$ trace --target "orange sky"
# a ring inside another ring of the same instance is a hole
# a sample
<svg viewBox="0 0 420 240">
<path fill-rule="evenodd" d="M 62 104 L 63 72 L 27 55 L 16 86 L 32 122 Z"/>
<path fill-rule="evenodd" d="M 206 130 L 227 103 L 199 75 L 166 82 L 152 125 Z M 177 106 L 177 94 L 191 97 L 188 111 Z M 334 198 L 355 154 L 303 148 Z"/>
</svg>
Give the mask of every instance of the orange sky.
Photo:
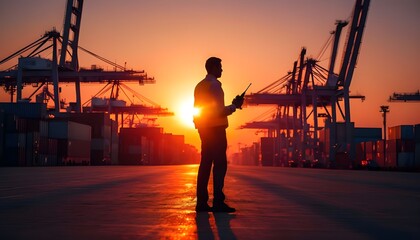
<svg viewBox="0 0 420 240">
<path fill-rule="evenodd" d="M 140 93 L 179 115 L 184 104 L 192 104 L 194 85 L 205 76 L 204 61 L 210 56 L 221 57 L 224 71 L 222 78 L 227 103 L 247 86 L 249 82 L 253 83 L 249 93 L 258 91 L 286 74 L 290 70 L 302 47 L 307 47 L 307 57 L 316 57 L 329 36 L 329 32 L 335 28 L 335 20 L 347 20 L 351 15 L 355 0 L 268 0 L 262 1 L 250 0 L 214 1 L 172 0 L 134 1 L 130 0 L 113 1 L 107 0 L 99 1 L 85 0 L 79 44 L 88 49 L 121 65 L 127 62 L 127 67 L 145 71 L 156 79 L 156 84 L 143 86 L 130 85 Z M 420 80 L 417 74 L 417 59 L 420 53 L 420 0 L 372 0 L 357 65 L 351 87 L 352 93 L 366 95 L 366 101 L 352 100 L 352 119 L 358 127 L 382 127 L 382 119 L 379 109 L 380 105 L 389 105 L 388 126 L 420 123 L 420 103 L 387 103 L 387 98 L 394 92 L 413 92 L 420 89 Z M 55 28 L 61 31 L 66 0 L 1 0 L 0 5 L 0 60 L 35 40 L 45 32 Z M 249 145 L 263 135 L 256 135 L 256 130 L 235 130 L 238 126 L 252 120 L 267 108 L 249 107 L 230 117 L 229 144 L 236 150 L 239 143 Z M 185 125 L 179 117 L 159 118 L 158 123 L 168 132 L 185 135 L 187 142 L 199 146 L 198 135 L 194 129 Z M 105 64 L 80 53 L 80 65 L 87 67 L 94 64 L 107 68 Z M 86 101 L 103 86 L 90 86 L 83 89 L 82 102 Z M 64 97 L 73 102 L 73 86 L 62 85 Z M 320 64 L 328 67 L 328 50 Z M 0 91 L 0 100 L 8 99 L 5 92 Z M 341 43 L 343 44 L 347 31 L 345 29 Z M 337 64 L 341 62 L 341 52 Z"/>
</svg>

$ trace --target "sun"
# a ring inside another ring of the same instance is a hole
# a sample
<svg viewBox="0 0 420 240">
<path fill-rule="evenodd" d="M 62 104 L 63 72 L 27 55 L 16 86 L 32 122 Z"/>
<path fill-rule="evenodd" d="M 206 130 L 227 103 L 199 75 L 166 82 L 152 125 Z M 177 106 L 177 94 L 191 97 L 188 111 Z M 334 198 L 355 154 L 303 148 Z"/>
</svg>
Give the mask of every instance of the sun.
<svg viewBox="0 0 420 240">
<path fill-rule="evenodd" d="M 194 124 L 193 119 L 194 116 L 199 114 L 199 110 L 195 108 L 194 107 L 193 103 L 193 99 L 189 99 L 180 103 L 178 110 L 176 113 L 177 118 L 179 119 L 182 124 L 188 127 L 193 128 L 194 128 Z"/>
</svg>

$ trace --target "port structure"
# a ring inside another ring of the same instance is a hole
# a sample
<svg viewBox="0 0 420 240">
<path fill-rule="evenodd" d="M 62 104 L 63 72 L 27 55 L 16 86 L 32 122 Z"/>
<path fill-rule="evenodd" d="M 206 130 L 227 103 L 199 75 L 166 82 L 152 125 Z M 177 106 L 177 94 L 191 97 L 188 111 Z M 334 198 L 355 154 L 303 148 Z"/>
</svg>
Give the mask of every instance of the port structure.
<svg viewBox="0 0 420 240">
<path fill-rule="evenodd" d="M 149 106 L 142 104 L 132 104 L 131 106 L 121 105 L 116 96 L 121 84 L 128 83 L 137 83 L 140 85 L 155 83 L 155 78 L 147 76 L 147 73 L 143 70 L 129 70 L 124 66 L 117 64 L 78 45 L 83 5 L 83 0 L 67 0 L 63 31 L 62 35 L 54 29 L 45 33 L 42 37 L 33 42 L 0 61 L 0 66 L 19 56 L 18 64 L 8 68 L 0 73 L 0 84 L 10 95 L 10 102 L 14 102 L 14 95 L 16 92 L 16 102 L 29 101 L 36 94 L 36 100 L 46 102 L 51 99 L 54 103 L 54 109 L 52 109 L 51 114 L 59 114 L 65 103 L 60 97 L 60 83 L 74 83 L 76 95 L 76 102 L 71 103 L 67 111 L 82 112 L 81 95 L 81 84 L 86 83 L 95 83 L 106 84 L 105 88 L 109 85 L 114 90 L 107 102 L 109 106 L 93 106 L 88 108 L 90 112 L 95 111 L 109 112 L 117 115 L 126 113 L 128 115 L 134 116 L 139 114 L 144 115 L 154 115 L 169 116 L 174 114 L 156 104 Z M 94 65 L 89 69 L 79 67 L 78 54 L 78 49 L 112 66 L 113 70 L 109 71 L 98 67 Z M 36 87 L 36 90 L 28 96 L 23 96 L 23 88 L 28 85 Z M 52 49 L 52 59 L 39 57 L 46 51 Z M 49 93 L 48 87 L 52 83 L 54 91 Z"/>
<path fill-rule="evenodd" d="M 328 69 L 319 65 L 317 60 L 313 58 L 305 58 L 306 49 L 302 48 L 297 61 L 293 65 L 293 70 L 278 80 L 270 84 L 259 91 L 245 96 L 245 104 L 250 106 L 254 105 L 274 105 L 276 110 L 273 118 L 268 121 L 255 121 L 244 124 L 239 128 L 246 128 L 267 129 L 271 136 L 275 138 L 277 152 L 282 144 L 287 151 L 286 156 L 288 162 L 292 161 L 299 162 L 306 161 L 310 158 L 315 161 L 322 160 L 326 164 L 334 165 L 337 156 L 343 156 L 351 160 L 355 160 L 355 146 L 352 140 L 352 130 L 355 124 L 351 122 L 350 109 L 350 99 L 357 98 L 364 100 L 365 96 L 357 95 L 350 95 L 350 87 L 361 43 L 370 1 L 366 0 L 356 0 L 353 15 L 351 22 L 343 21 L 336 21 L 336 30 L 331 32 L 333 41 L 330 62 Z M 342 29 L 350 23 L 350 27 L 344 49 L 343 57 L 339 72 L 334 74 L 337 51 Z M 323 128 L 328 128 L 328 152 L 321 152 L 320 143 L 318 133 Z M 321 128 L 318 118 L 325 118 L 325 126 Z M 319 108 L 324 110 L 319 113 Z M 309 124 L 311 120 L 313 125 Z"/>
<path fill-rule="evenodd" d="M 391 102 L 420 102 L 420 90 L 416 91 L 418 92 L 410 93 L 394 93 L 389 97 L 388 101 Z"/>
</svg>

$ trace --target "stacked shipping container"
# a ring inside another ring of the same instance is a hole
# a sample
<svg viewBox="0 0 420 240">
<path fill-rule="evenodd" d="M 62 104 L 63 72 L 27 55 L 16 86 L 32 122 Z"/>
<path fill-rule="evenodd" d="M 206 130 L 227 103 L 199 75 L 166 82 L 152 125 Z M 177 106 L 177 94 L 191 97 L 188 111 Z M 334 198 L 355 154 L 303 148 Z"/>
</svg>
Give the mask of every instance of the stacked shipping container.
<svg viewBox="0 0 420 240">
<path fill-rule="evenodd" d="M 276 159 L 276 154 L 278 151 L 278 147 L 276 147 L 276 139 L 272 137 L 262 137 L 261 140 L 261 165 L 264 166 L 274 166 L 278 165 L 277 163 L 278 159 Z"/>
<path fill-rule="evenodd" d="M 153 161 L 155 158 L 154 154 L 157 153 L 158 145 L 158 140 L 163 133 L 163 128 L 150 128 L 121 128 L 119 138 L 119 164 L 128 165 L 153 165 L 157 163 Z"/>
<path fill-rule="evenodd" d="M 90 127 L 70 122 L 59 122 L 36 119 L 32 119 L 20 118 L 13 115 L 9 115 L 2 124 L 5 128 L 3 150 L 1 165 L 12 166 L 42 166 L 47 165 L 51 166 L 82 163 L 89 164 L 90 158 Z"/>
<path fill-rule="evenodd" d="M 260 145 L 259 143 L 254 143 L 250 146 L 244 147 L 240 149 L 242 151 L 238 154 L 234 154 L 232 160 L 234 164 L 240 165 L 257 166 L 259 165 Z"/>
<path fill-rule="evenodd" d="M 90 158 L 90 152 L 85 150 L 90 148 L 90 127 L 70 122 L 59 122 L 53 119 L 48 119 L 46 104 L 38 103 L 28 103 L 0 103 L 0 165 L 11 166 L 41 166 L 48 165 L 53 166 L 57 165 L 82 163 L 89 164 Z"/>
<path fill-rule="evenodd" d="M 118 126 L 114 126 L 111 119 L 109 114 L 105 113 L 70 113 L 60 116 L 61 119 L 67 119 L 67 120 L 91 126 L 91 165 L 111 165 L 111 157 L 117 153 L 112 153 L 112 150 L 118 150 L 115 145 L 118 141 L 117 132 L 112 132 L 118 130 Z"/>
<path fill-rule="evenodd" d="M 77 123 L 69 121 L 56 121 L 54 120 L 49 122 L 49 129 L 48 136 L 50 140 L 56 140 L 57 148 L 57 165 L 89 165 L 90 161 L 91 131 L 91 127 L 87 125 Z"/>
<path fill-rule="evenodd" d="M 399 168 L 414 168 L 416 164 L 415 163 L 415 136 L 414 129 L 413 125 L 399 125 L 401 126 L 396 126 L 388 128 L 387 152 L 386 159 L 396 159 L 396 166 Z"/>
<path fill-rule="evenodd" d="M 420 125 L 401 125 L 388 128 L 388 139 L 384 142 L 383 140 L 360 142 L 357 148 L 358 149 L 357 160 L 361 162 L 373 161 L 378 164 L 379 167 L 387 169 L 409 169 L 420 168 Z"/>
<path fill-rule="evenodd" d="M 29 103 L 23 102 L 18 104 L 8 103 L 0 103 L 0 165 L 7 166 L 31 166 L 36 164 L 38 160 L 38 156 L 40 135 L 45 133 L 45 123 L 43 123 L 41 119 L 45 119 L 47 110 L 45 104 L 35 103 Z"/>
<path fill-rule="evenodd" d="M 196 150 L 190 146 L 184 144 L 184 136 L 168 134 L 164 134 L 162 128 L 150 127 L 143 127 L 139 128 L 120 128 L 119 145 L 119 164 L 126 165 L 155 165 L 178 164 L 183 164 L 198 163 L 198 154 Z"/>
<path fill-rule="evenodd" d="M 199 154 L 194 146 L 184 144 L 184 136 L 168 134 L 164 134 L 162 128 L 143 128 L 122 130 L 123 139 L 119 142 L 118 123 L 110 119 L 109 113 L 60 113 L 51 118 L 47 114 L 46 104 L 38 103 L 0 103 L 0 166 L 47 166 L 85 164 L 97 165 L 120 164 L 145 164 L 150 165 L 199 163 Z M 122 149 L 118 151 L 121 143 Z"/>
</svg>

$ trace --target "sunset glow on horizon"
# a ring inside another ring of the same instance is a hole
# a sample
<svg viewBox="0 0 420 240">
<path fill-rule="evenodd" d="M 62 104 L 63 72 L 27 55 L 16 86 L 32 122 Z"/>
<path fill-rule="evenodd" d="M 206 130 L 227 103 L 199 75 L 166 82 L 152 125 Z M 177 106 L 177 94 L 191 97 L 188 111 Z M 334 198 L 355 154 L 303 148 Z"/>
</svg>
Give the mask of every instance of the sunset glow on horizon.
<svg viewBox="0 0 420 240">
<path fill-rule="evenodd" d="M 159 117 L 156 123 L 170 133 L 184 135 L 186 142 L 199 147 L 200 143 L 197 132 L 192 121 L 193 109 L 193 93 L 195 85 L 205 77 L 204 61 L 211 56 L 221 57 L 224 72 L 220 80 L 223 85 L 226 106 L 252 81 L 252 85 L 247 93 L 254 93 L 287 74 L 292 69 L 302 47 L 308 50 L 307 57 L 317 57 L 335 27 L 336 20 L 349 20 L 356 0 L 299 0 L 257 1 L 249 0 L 221 1 L 176 1 L 166 0 L 144 1 L 104 1 L 84 1 L 79 45 L 122 65 L 126 64 L 128 69 L 143 70 L 156 79 L 156 84 L 130 85 L 137 92 L 175 113 L 174 117 Z M 350 89 L 352 94 L 366 95 L 366 101 L 351 100 L 351 119 L 357 127 L 382 127 L 382 117 L 379 111 L 379 105 L 389 105 L 388 126 L 420 123 L 420 103 L 390 103 L 386 101 L 393 92 L 417 92 L 420 88 L 420 80 L 417 74 L 417 59 L 420 52 L 420 30 L 417 25 L 420 21 L 420 1 L 412 0 L 395 1 L 391 0 L 372 0 L 356 67 Z M 43 33 L 54 28 L 61 32 L 66 0 L 52 1 L 5 0 L 0 2 L 0 60 L 39 38 Z M 261 136 L 255 129 L 238 131 L 238 127 L 267 111 L 267 106 L 248 106 L 229 117 L 228 140 L 231 149 L 237 149 L 237 144 L 248 145 L 258 141 Z M 94 64 L 107 69 L 106 64 L 81 52 L 79 56 L 80 66 L 88 68 Z M 86 102 L 104 86 L 90 84 L 82 87 L 82 103 Z M 71 102 L 75 100 L 74 85 L 62 84 L 62 97 Z M 336 72 L 341 62 L 347 31 L 346 27 L 341 36 Z M 318 63 L 328 69 L 330 49 L 328 48 Z M 0 101 L 9 101 L 10 96 L 0 89 Z M 34 90 L 27 86 L 24 93 L 28 95 Z M 120 97 L 127 100 L 125 95 Z"/>
</svg>

